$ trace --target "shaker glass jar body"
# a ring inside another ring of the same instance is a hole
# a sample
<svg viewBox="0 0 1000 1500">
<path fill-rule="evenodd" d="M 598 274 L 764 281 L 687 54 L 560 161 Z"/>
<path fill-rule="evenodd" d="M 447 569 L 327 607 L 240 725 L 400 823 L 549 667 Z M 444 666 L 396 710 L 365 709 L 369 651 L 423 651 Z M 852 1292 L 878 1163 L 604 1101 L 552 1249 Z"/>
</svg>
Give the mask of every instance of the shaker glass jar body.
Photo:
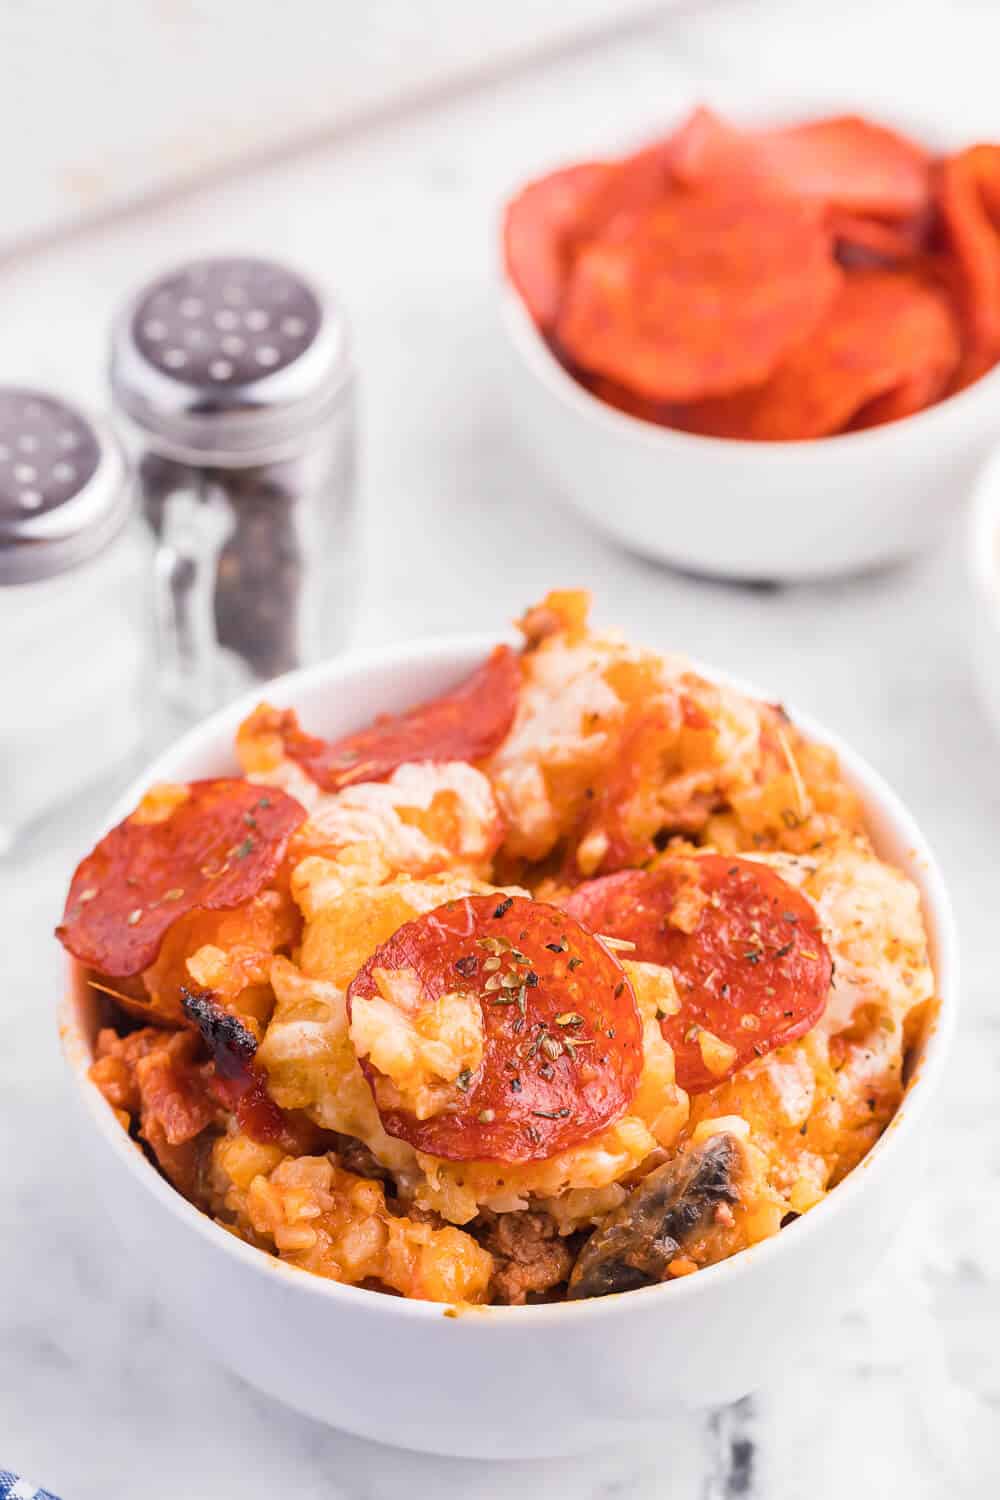
<svg viewBox="0 0 1000 1500">
<path fill-rule="evenodd" d="M 117 329 L 112 361 L 112 382 L 135 476 L 138 505 L 156 548 L 152 588 L 157 630 L 160 690 L 171 729 L 201 715 L 246 689 L 295 667 L 323 659 L 343 646 L 349 623 L 355 567 L 355 394 L 346 326 L 339 310 L 299 276 L 269 262 L 241 259 L 195 263 L 161 278 L 131 303 Z"/>
<path fill-rule="evenodd" d="M 0 638 L 3 642 L 2 721 L 0 744 L 0 851 L 13 845 L 19 833 L 82 788 L 105 777 L 140 751 L 147 725 L 149 656 L 145 600 L 149 551 L 137 527 L 129 525 L 102 553 L 71 571 L 49 579 L 0 588 Z"/>
<path fill-rule="evenodd" d="M 148 725 L 149 641 L 147 598 L 150 549 L 141 526 L 130 513 L 120 453 L 110 433 L 65 403 L 38 391 L 0 389 L 0 765 L 0 854 L 12 848 L 44 818 L 88 785 L 109 778 L 141 751 Z"/>
<path fill-rule="evenodd" d="M 150 450 L 130 423 L 124 433 L 134 456 L 135 501 L 155 544 L 152 596 L 156 625 L 159 686 L 169 714 L 176 719 L 202 715 L 256 684 L 304 664 L 324 659 L 343 647 L 349 626 L 355 577 L 354 444 L 353 403 L 348 392 L 341 408 L 306 450 L 282 462 L 224 469 L 196 465 Z"/>
</svg>

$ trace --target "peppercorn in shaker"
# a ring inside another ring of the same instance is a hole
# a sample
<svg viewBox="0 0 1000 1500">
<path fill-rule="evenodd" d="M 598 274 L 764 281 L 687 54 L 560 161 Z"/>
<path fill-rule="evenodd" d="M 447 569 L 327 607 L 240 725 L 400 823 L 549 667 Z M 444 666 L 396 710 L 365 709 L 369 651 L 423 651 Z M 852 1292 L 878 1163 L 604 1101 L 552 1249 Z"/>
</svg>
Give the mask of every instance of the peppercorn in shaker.
<svg viewBox="0 0 1000 1500">
<path fill-rule="evenodd" d="M 170 272 L 142 290 L 124 310 L 113 335 L 111 386 L 133 462 L 140 507 L 155 540 L 153 588 L 162 697 L 171 717 L 182 721 L 199 716 L 259 681 L 330 655 L 344 644 L 354 575 L 353 542 L 355 467 L 354 381 L 348 331 L 341 309 L 297 273 L 275 263 L 247 257 L 196 261 Z"/>
</svg>

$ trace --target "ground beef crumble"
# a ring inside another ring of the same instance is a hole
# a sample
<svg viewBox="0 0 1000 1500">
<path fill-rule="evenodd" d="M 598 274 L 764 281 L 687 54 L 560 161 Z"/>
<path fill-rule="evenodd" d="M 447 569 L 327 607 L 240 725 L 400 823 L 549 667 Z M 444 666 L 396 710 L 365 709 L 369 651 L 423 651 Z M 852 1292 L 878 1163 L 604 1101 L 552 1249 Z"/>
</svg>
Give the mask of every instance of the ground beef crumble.
<svg viewBox="0 0 1000 1500">
<path fill-rule="evenodd" d="M 490 1287 L 492 1300 L 503 1304 L 522 1305 L 530 1298 L 547 1293 L 567 1280 L 575 1258 L 570 1243 L 559 1235 L 553 1217 L 545 1211 L 527 1210 L 500 1214 L 482 1213 L 472 1228 L 481 1244 L 494 1255 L 495 1265 Z"/>
</svg>

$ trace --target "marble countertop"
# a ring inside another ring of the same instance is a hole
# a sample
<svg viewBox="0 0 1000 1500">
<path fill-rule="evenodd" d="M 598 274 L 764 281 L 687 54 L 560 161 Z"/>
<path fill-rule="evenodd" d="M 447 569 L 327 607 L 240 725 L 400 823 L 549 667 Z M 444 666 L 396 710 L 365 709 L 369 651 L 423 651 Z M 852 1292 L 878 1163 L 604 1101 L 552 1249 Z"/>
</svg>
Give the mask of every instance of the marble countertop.
<svg viewBox="0 0 1000 1500">
<path fill-rule="evenodd" d="M 992 838 L 1000 829 L 997 747 L 971 685 L 959 494 L 949 544 L 908 568 L 818 587 L 752 591 L 680 577 L 617 551 L 580 527 L 519 444 L 507 415 L 505 362 L 492 289 L 496 201 L 507 187 L 545 162 L 648 130 L 701 94 L 727 98 L 750 76 L 759 90 L 822 75 L 798 6 L 717 7 L 531 71 L 497 86 L 75 241 L 8 268 L 0 282 L 3 376 L 45 380 L 93 401 L 99 392 L 107 318 L 124 289 L 164 263 L 198 252 L 251 246 L 316 267 L 341 288 L 356 325 L 365 395 L 365 561 L 355 639 L 367 643 L 458 628 L 495 628 L 554 583 L 592 587 L 599 617 L 656 646 L 678 648 L 750 678 L 825 721 L 865 753 L 918 813 L 951 881 L 964 942 L 964 1015 L 934 1133 L 924 1192 L 886 1261 L 818 1347 L 806 1348 L 780 1381 L 729 1410 L 667 1421 L 657 1444 L 570 1461 L 503 1466 L 412 1456 L 351 1439 L 272 1405 L 215 1365 L 178 1333 L 157 1292 L 156 1266 L 131 1263 L 113 1238 L 73 1137 L 51 1017 L 60 970 L 49 932 L 96 807 L 82 802 L 35 849 L 0 871 L 6 1029 L 0 1057 L 0 1286 L 0 1459 L 71 1500 L 123 1495 L 372 1500 L 437 1496 L 730 1500 L 840 1500 L 848 1493 L 922 1500 L 996 1495 L 1000 1478 L 995 1432 L 1000 1399 L 1000 1123 L 997 1112 L 1000 1023 L 995 1001 L 995 934 L 1000 888 Z M 968 85 L 953 112 L 986 128 L 996 97 L 981 58 L 1000 38 L 988 6 L 955 6 L 969 60 Z M 838 45 L 861 59 L 852 77 L 865 87 L 875 25 L 870 6 L 848 5 L 838 17 Z M 929 76 L 941 10 L 910 5 L 911 85 Z M 889 0 L 878 23 L 896 26 L 904 11 Z"/>
</svg>

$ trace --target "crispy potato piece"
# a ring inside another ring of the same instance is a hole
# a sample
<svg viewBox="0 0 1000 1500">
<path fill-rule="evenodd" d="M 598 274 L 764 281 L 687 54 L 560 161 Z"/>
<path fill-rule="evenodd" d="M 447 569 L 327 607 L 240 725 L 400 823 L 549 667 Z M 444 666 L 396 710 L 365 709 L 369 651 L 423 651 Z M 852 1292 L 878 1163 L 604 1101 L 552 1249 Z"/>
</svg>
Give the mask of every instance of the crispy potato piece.
<svg viewBox="0 0 1000 1500">
<path fill-rule="evenodd" d="M 702 833 L 704 841 L 727 853 L 781 850 L 800 854 L 828 841 L 835 842 L 863 829 L 863 811 L 858 796 L 842 778 L 836 754 L 828 747 L 805 738 L 780 707 L 760 706 L 759 760 L 749 784 L 731 788 L 728 808 L 709 819 Z"/>
<path fill-rule="evenodd" d="M 238 1230 L 272 1250 L 283 1260 L 316 1274 L 350 1285 L 376 1283 L 403 1296 L 439 1302 L 486 1302 L 494 1266 L 492 1256 L 467 1234 L 451 1226 L 440 1228 L 388 1211 L 383 1184 L 346 1172 L 326 1156 L 285 1158 L 268 1171 L 256 1174 L 244 1189 L 234 1183 L 225 1197 L 226 1207 Z M 216 1145 L 214 1171 L 224 1174 L 235 1143 L 226 1138 Z"/>
<path fill-rule="evenodd" d="M 182 1002 L 182 989 L 194 987 L 210 989 L 259 1034 L 259 1022 L 265 1020 L 272 1004 L 267 974 L 274 954 L 292 950 L 302 928 L 298 910 L 286 889 L 270 889 L 236 910 L 217 912 L 195 911 L 177 921 L 167 934 L 157 958 L 143 976 L 146 999 L 125 1007 L 149 1019 L 176 1026 L 186 1025 Z"/>
</svg>

